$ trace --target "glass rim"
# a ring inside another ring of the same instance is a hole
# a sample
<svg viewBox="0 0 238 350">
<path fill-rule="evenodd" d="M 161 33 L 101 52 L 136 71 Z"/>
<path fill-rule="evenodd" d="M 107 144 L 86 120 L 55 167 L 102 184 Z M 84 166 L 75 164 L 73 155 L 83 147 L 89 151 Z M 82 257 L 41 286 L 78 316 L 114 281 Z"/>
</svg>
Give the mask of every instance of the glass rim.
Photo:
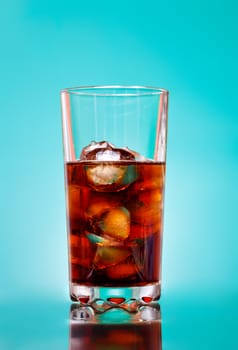
<svg viewBox="0 0 238 350">
<path fill-rule="evenodd" d="M 62 89 L 60 93 L 65 93 L 82 96 L 100 96 L 104 97 L 109 96 L 116 96 L 120 97 L 127 96 L 140 96 L 163 95 L 168 95 L 169 91 L 166 89 L 152 86 L 132 85 L 95 85 L 91 86 L 81 86 Z M 103 89 L 107 90 L 111 90 L 111 92 L 107 91 L 103 92 Z M 118 92 L 112 91 L 118 88 Z M 123 92 L 123 90 L 130 90 Z"/>
</svg>

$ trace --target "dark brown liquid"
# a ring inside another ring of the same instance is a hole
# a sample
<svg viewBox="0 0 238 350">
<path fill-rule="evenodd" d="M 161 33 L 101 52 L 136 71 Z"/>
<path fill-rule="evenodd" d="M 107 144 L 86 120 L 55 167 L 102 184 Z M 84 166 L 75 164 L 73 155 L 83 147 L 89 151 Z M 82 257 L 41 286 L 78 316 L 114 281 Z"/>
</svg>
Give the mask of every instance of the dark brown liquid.
<svg viewBox="0 0 238 350">
<path fill-rule="evenodd" d="M 68 220 L 70 266 L 70 277 L 72 282 L 89 286 L 139 286 L 160 281 L 161 248 L 163 215 L 163 200 L 165 167 L 165 163 L 135 162 L 131 161 L 113 162 L 106 162 L 84 161 L 66 164 L 66 181 Z"/>
</svg>

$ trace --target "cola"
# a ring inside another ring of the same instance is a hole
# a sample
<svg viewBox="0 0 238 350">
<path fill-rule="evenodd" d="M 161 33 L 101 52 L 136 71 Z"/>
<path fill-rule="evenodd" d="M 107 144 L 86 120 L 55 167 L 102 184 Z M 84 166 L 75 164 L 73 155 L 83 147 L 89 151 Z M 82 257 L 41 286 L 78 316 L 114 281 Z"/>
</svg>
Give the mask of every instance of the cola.
<svg viewBox="0 0 238 350">
<path fill-rule="evenodd" d="M 69 238 L 70 281 L 75 284 L 89 286 L 121 287 L 126 286 L 142 286 L 160 281 L 161 267 L 161 253 L 163 218 L 163 207 L 165 164 L 144 159 L 135 152 L 128 149 L 116 149 L 113 145 L 101 142 L 101 147 L 91 144 L 91 148 L 82 151 L 81 157 L 78 161 L 66 163 L 66 180 L 67 218 Z"/>
</svg>

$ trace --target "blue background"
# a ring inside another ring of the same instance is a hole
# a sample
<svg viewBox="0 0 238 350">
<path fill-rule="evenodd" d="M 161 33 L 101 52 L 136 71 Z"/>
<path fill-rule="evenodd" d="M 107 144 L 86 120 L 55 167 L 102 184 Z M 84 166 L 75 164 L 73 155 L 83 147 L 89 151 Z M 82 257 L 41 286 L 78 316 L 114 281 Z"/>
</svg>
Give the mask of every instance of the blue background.
<svg viewBox="0 0 238 350">
<path fill-rule="evenodd" d="M 59 93 L 62 88 L 81 85 L 112 84 L 154 85 L 166 88 L 170 91 L 169 122 L 163 264 L 163 296 L 161 300 L 164 324 L 165 349 L 195 349 L 184 335 L 189 334 L 193 343 L 192 331 L 206 319 L 204 337 L 211 335 L 211 344 L 207 341 L 208 348 L 212 348 L 213 332 L 222 314 L 226 321 L 222 330 L 235 329 L 231 319 L 237 309 L 238 285 L 238 228 L 237 224 L 238 192 L 237 188 L 238 170 L 238 117 L 237 96 L 238 28 L 237 24 L 238 6 L 235 0 L 167 1 L 85 1 L 13 0 L 9 2 L 0 0 L 0 106 L 1 126 L 0 130 L 1 174 L 0 192 L 1 196 L 0 281 L 0 305 L 5 311 L 19 305 L 19 312 L 25 311 L 31 320 L 27 305 L 36 302 L 42 306 L 42 311 L 49 304 L 59 312 L 57 305 L 63 305 L 61 309 L 65 311 L 69 302 L 67 284 L 68 279 L 64 195 L 63 158 L 61 132 L 61 117 Z M 0 335 L 0 345 L 10 350 L 10 319 Z M 216 346 L 230 343 L 234 346 L 236 339 L 227 337 L 218 338 Z M 58 344 L 47 348 L 66 348 L 64 341 L 54 340 Z M 195 326 L 178 328 L 179 320 Z M 52 333 L 46 322 L 46 334 L 57 334 L 58 328 Z M 38 320 L 43 320 L 46 313 L 42 312 Z M 223 313 L 217 312 L 222 303 Z M 63 318 L 69 317 L 66 311 Z M 207 316 L 206 309 L 211 311 Z"/>
</svg>

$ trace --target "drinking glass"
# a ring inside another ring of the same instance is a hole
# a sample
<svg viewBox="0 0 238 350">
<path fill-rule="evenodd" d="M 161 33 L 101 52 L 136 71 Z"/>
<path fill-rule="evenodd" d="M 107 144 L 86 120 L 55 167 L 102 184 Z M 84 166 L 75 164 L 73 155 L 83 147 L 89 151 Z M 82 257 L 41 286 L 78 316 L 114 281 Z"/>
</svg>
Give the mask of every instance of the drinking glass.
<svg viewBox="0 0 238 350">
<path fill-rule="evenodd" d="M 161 267 L 166 148 L 168 97 L 168 91 L 162 88 L 138 86 L 95 86 L 64 89 L 61 94 L 65 173 L 69 268 L 69 285 L 71 300 L 90 305 L 96 301 L 104 301 L 110 305 L 128 303 L 136 299 L 146 304 L 159 299 L 161 292 Z"/>
</svg>

